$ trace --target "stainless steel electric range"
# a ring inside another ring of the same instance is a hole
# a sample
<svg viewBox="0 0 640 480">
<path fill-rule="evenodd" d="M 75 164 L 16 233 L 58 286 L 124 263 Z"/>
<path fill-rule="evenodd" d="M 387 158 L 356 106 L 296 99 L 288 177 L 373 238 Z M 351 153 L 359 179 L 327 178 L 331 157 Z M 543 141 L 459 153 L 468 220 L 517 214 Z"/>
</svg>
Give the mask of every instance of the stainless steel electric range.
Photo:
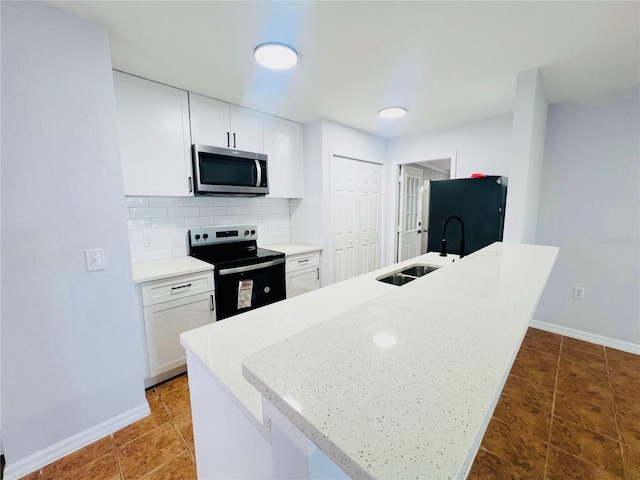
<svg viewBox="0 0 640 480">
<path fill-rule="evenodd" d="M 285 266 L 285 257 L 284 253 L 257 247 L 257 225 L 231 226 L 222 226 L 201 227 L 189 230 L 189 253 L 193 257 L 214 265 L 215 306 L 217 319 L 219 320 L 284 299 L 286 295 Z"/>
</svg>

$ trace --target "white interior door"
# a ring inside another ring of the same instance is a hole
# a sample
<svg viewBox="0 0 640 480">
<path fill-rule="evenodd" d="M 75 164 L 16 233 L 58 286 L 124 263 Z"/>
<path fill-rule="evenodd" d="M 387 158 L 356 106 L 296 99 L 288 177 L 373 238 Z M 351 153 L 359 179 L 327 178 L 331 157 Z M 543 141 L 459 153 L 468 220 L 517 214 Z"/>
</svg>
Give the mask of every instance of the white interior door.
<svg viewBox="0 0 640 480">
<path fill-rule="evenodd" d="M 331 278 L 333 283 L 353 277 L 379 268 L 381 261 L 380 229 L 381 221 L 381 185 L 382 165 L 360 161 L 334 155 L 331 162 L 331 225 L 332 233 L 331 256 Z"/>
<path fill-rule="evenodd" d="M 398 226 L 398 259 L 401 261 L 420 255 L 421 251 L 421 201 L 423 182 L 423 170 L 409 165 L 401 165 L 400 200 L 400 210 Z"/>
</svg>

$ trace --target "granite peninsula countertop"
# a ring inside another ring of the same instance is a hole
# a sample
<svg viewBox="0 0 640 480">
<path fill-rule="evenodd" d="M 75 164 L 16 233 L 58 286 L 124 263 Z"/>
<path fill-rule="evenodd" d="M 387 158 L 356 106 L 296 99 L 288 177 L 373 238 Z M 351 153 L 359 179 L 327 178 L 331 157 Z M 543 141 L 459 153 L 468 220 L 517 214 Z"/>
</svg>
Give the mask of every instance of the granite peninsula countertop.
<svg viewBox="0 0 640 480">
<path fill-rule="evenodd" d="M 351 478 L 383 479 L 416 478 L 465 478 L 470 467 L 512 364 L 557 256 L 558 247 L 495 243 L 444 268 L 381 295 L 370 295 L 370 300 L 350 309 L 345 304 L 333 318 L 293 335 L 246 358 L 243 363 L 243 373 L 257 390 Z M 321 289 L 309 302 L 324 306 Z M 367 282 L 379 288 L 381 282 Z M 345 281 L 342 289 L 350 290 Z M 420 257 L 410 263 L 421 263 Z"/>
<path fill-rule="evenodd" d="M 269 426 L 263 423 L 262 396 L 242 375 L 242 361 L 248 356 L 340 314 L 353 309 L 371 300 L 405 287 L 399 287 L 377 281 L 375 278 L 413 264 L 426 264 L 436 266 L 450 265 L 458 256 L 439 257 L 438 253 L 431 252 L 424 255 L 288 299 L 183 333 L 180 337 L 181 344 L 192 353 L 195 360 L 199 362 L 264 437 L 268 439 L 270 435 Z"/>
</svg>

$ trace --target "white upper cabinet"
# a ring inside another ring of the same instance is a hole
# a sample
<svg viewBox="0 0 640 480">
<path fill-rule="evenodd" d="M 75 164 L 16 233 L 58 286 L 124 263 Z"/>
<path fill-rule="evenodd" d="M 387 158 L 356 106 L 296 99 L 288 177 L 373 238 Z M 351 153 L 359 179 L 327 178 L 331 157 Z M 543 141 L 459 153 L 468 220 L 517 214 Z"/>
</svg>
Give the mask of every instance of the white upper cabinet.
<svg viewBox="0 0 640 480">
<path fill-rule="evenodd" d="M 188 95 L 186 91 L 118 72 L 114 72 L 114 81 L 117 111 L 117 125 L 125 195 L 138 196 L 191 196 L 191 181 L 192 171 Z"/>
<path fill-rule="evenodd" d="M 264 114 L 263 118 L 264 150 L 268 157 L 269 198 L 303 198 L 303 165 L 302 124 Z"/>
<path fill-rule="evenodd" d="M 200 144 L 268 154 L 269 198 L 301 198 L 303 194 L 303 161 L 302 128 L 301 124 L 246 108 L 165 85 L 120 72 L 114 71 L 114 80 L 117 111 L 118 130 L 125 196 L 193 196 L 191 144 Z"/>
<path fill-rule="evenodd" d="M 229 116 L 230 106 L 228 103 L 199 95 L 189 92 L 189 98 L 191 121 L 191 133 L 192 143 L 228 148 L 231 146 L 231 135 L 229 123 Z"/>
<path fill-rule="evenodd" d="M 262 113 L 252 110 L 189 92 L 189 98 L 191 113 L 191 134 L 193 143 L 261 153 L 263 152 L 262 124 Z"/>
<path fill-rule="evenodd" d="M 263 113 L 235 105 L 230 105 L 231 148 L 245 151 L 263 153 L 263 127 L 262 129 Z"/>
</svg>

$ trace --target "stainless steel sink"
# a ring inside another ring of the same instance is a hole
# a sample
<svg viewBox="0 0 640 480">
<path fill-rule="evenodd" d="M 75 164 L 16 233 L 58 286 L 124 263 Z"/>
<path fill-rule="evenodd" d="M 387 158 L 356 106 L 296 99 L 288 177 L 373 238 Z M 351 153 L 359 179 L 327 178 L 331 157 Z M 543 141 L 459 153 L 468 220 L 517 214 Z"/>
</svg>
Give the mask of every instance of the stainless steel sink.
<svg viewBox="0 0 640 480">
<path fill-rule="evenodd" d="M 416 277 L 420 277 L 427 274 L 437 270 L 437 267 L 435 267 L 424 265 L 415 265 L 400 272 L 402 274 L 408 275 Z"/>
<path fill-rule="evenodd" d="M 397 274 L 392 274 L 382 278 L 377 279 L 382 282 L 400 286 L 410 282 L 416 279 L 417 277 L 405 275 L 401 273 L 395 273 Z"/>
<path fill-rule="evenodd" d="M 393 273 L 384 277 L 378 278 L 376 279 L 379 281 L 390 284 L 400 286 L 410 282 L 420 277 L 437 270 L 439 267 L 418 264 L 407 268 L 399 272 Z"/>
</svg>

